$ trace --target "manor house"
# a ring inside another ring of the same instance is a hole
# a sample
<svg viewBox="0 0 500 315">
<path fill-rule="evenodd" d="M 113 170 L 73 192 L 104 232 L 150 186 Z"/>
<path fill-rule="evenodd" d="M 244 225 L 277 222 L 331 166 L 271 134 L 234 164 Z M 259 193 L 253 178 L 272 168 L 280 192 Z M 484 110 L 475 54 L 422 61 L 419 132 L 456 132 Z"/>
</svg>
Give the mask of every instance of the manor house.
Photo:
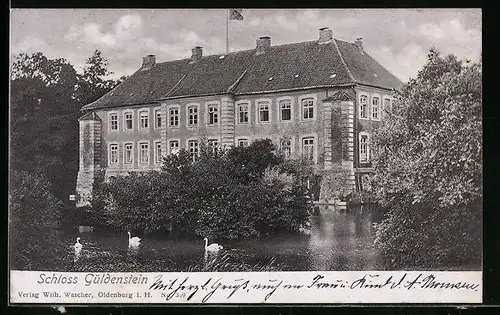
<svg viewBox="0 0 500 315">
<path fill-rule="evenodd" d="M 215 147 L 245 146 L 257 139 L 271 139 L 287 158 L 304 158 L 310 160 L 321 179 L 321 199 L 334 198 L 339 192 L 362 191 L 362 175 L 371 170 L 370 157 L 370 135 L 373 129 L 384 117 L 384 111 L 390 108 L 395 90 L 403 84 L 363 50 L 363 44 L 360 38 L 352 43 L 332 38 L 331 28 L 321 28 L 317 40 L 273 46 L 270 37 L 258 37 L 255 49 L 216 55 L 203 56 L 202 46 L 193 48 L 191 58 L 158 63 L 154 55 L 145 56 L 139 69 L 121 84 L 97 100 L 83 107 L 83 116 L 79 119 L 80 133 L 80 160 L 76 191 L 78 207 L 88 204 L 91 199 L 92 188 L 98 172 L 104 171 L 105 179 L 134 172 L 160 168 L 163 156 L 187 149 L 195 158 L 202 140 Z"/>
</svg>

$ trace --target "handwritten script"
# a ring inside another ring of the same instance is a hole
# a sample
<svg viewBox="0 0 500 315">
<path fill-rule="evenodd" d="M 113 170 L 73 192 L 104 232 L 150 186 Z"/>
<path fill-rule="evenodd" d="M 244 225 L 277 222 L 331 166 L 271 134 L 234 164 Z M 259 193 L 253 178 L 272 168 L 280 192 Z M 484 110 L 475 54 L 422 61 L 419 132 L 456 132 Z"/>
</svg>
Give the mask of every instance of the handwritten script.
<svg viewBox="0 0 500 315">
<path fill-rule="evenodd" d="M 175 297 L 185 297 L 187 301 L 191 300 L 196 294 L 203 294 L 202 303 L 208 302 L 213 295 L 218 291 L 223 291 L 227 292 L 226 299 L 229 299 L 239 292 L 246 293 L 265 292 L 264 301 L 267 301 L 278 289 L 283 290 L 298 290 L 304 288 L 315 290 L 334 289 L 347 289 L 351 290 L 372 289 L 380 289 L 387 288 L 392 290 L 402 288 L 409 290 L 417 288 L 429 290 L 438 289 L 453 289 L 460 290 L 462 289 L 475 291 L 479 288 L 479 284 L 468 283 L 463 281 L 451 282 L 439 282 L 433 274 L 425 276 L 421 273 L 414 278 L 409 278 L 407 272 L 397 278 L 393 276 L 384 277 L 379 274 L 372 274 L 368 273 L 351 282 L 340 279 L 330 282 L 322 281 L 325 277 L 320 274 L 315 275 L 308 284 L 290 283 L 285 283 L 277 278 L 272 278 L 268 279 L 267 283 L 257 283 L 245 278 L 235 280 L 227 282 L 222 278 L 209 278 L 201 285 L 191 283 L 189 275 L 183 278 L 164 279 L 163 275 L 157 275 L 148 290 L 164 292 L 162 295 L 167 301 Z"/>
<path fill-rule="evenodd" d="M 482 303 L 482 271 L 449 272 L 437 271 L 420 272 L 416 271 L 355 271 L 339 272 L 331 271 L 317 272 L 234 272 L 186 273 L 181 272 L 169 273 L 89 273 L 21 271 L 10 271 L 10 303 L 49 303 L 53 304 L 84 303 L 109 303 L 113 304 L 132 303 L 210 303 L 214 304 L 227 303 L 285 303 L 289 304 L 322 303 Z"/>
</svg>

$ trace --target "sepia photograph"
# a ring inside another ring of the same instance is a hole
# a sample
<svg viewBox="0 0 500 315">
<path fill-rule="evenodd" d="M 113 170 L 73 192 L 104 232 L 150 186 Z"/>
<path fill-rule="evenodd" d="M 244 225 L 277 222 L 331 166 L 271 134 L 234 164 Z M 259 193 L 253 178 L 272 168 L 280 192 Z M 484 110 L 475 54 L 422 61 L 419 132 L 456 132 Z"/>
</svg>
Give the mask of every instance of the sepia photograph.
<svg viewBox="0 0 500 315">
<path fill-rule="evenodd" d="M 482 30 L 482 9 L 310 9 L 14 9 L 10 10 L 9 157 L 9 223 L 8 237 L 11 302 L 34 303 L 50 297 L 62 302 L 97 303 L 102 299 L 123 298 L 144 304 L 155 290 L 170 291 L 179 303 L 192 300 L 207 302 L 208 285 L 235 295 L 267 288 L 266 301 L 279 287 L 285 299 L 286 290 L 320 288 L 400 288 L 408 301 L 413 301 L 408 289 L 417 286 L 431 298 L 446 289 L 452 302 L 481 286 L 483 257 Z M 110 290 L 97 293 L 45 292 L 28 289 L 30 282 L 45 287 L 60 285 L 90 287 L 101 285 L 145 284 L 148 293 L 127 296 Z M 212 276 L 191 287 L 178 276 L 180 272 L 193 277 L 229 272 L 248 275 L 238 285 L 218 283 Z M 251 282 L 266 275 L 276 275 L 276 285 Z M 336 272 L 336 284 L 321 272 Z M 320 295 L 329 302 L 325 289 Z"/>
</svg>

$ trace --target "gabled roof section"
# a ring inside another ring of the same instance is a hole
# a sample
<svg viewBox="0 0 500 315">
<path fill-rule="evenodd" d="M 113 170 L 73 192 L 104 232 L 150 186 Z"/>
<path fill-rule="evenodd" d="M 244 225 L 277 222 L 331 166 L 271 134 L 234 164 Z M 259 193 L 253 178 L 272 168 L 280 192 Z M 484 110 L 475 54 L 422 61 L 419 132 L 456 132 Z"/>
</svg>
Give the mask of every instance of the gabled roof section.
<svg viewBox="0 0 500 315">
<path fill-rule="evenodd" d="M 342 57 L 354 80 L 358 83 L 388 89 L 398 89 L 404 84 L 399 79 L 392 74 L 369 55 L 365 52 L 360 50 L 355 44 L 335 39 L 336 42 Z"/>
<path fill-rule="evenodd" d="M 251 65 L 254 52 L 253 50 L 248 50 L 234 53 L 230 53 L 226 55 L 212 55 L 203 57 L 197 62 L 190 64 L 190 70 L 187 74 L 173 90 L 168 93 L 161 96 L 160 98 L 170 98 L 219 94 L 225 94 L 228 90 L 242 75 Z"/>
<path fill-rule="evenodd" d="M 316 41 L 298 43 L 276 46 L 271 46 L 270 51 L 259 55 L 253 55 L 253 60 L 247 74 L 234 90 L 235 94 L 248 94 L 261 92 L 293 89 L 309 87 L 354 84 L 342 64 L 341 60 L 332 43 L 320 44 Z"/>
<path fill-rule="evenodd" d="M 206 56 L 195 62 L 185 59 L 154 64 L 149 70 L 138 70 L 125 81 L 96 101 L 83 107 L 82 110 L 154 103 L 166 99 L 212 95 L 220 95 L 230 93 L 241 95 L 319 87 L 351 86 L 359 83 L 387 89 L 398 89 L 403 83 L 367 54 L 356 47 L 353 43 L 337 40 L 321 44 L 316 41 L 312 41 L 274 46 L 264 53 L 257 55 L 255 49 L 236 52 L 223 55 L 214 55 Z"/>
<path fill-rule="evenodd" d="M 99 121 L 101 120 L 98 115 L 94 112 L 89 112 L 78 118 L 78 121 L 91 121 L 89 120 Z"/>
<path fill-rule="evenodd" d="M 138 70 L 127 79 L 102 97 L 92 103 L 84 106 L 81 110 L 86 110 L 99 108 L 114 107 L 130 105 L 146 104 L 155 102 L 173 88 L 179 81 L 190 69 L 189 59 L 178 60 L 160 63 L 153 65 L 151 69 L 147 70 Z"/>
<path fill-rule="evenodd" d="M 326 98 L 322 101 L 328 102 L 333 101 L 348 101 L 353 100 L 356 98 L 351 94 L 353 93 L 349 93 L 343 90 L 341 90 Z"/>
</svg>

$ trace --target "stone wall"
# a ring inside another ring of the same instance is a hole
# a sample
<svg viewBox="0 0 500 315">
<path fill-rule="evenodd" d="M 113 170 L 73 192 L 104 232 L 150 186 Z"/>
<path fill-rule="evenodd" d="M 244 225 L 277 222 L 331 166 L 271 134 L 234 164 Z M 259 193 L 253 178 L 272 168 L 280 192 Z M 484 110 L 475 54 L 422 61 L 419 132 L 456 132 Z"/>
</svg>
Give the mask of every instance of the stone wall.
<svg viewBox="0 0 500 315">
<path fill-rule="evenodd" d="M 92 198 L 92 191 L 95 178 L 100 170 L 101 148 L 101 120 L 93 113 L 91 114 L 87 114 L 88 117 L 79 121 L 80 137 L 79 171 L 77 176 L 76 195 L 77 195 L 76 206 L 79 207 L 89 205 Z"/>
</svg>

